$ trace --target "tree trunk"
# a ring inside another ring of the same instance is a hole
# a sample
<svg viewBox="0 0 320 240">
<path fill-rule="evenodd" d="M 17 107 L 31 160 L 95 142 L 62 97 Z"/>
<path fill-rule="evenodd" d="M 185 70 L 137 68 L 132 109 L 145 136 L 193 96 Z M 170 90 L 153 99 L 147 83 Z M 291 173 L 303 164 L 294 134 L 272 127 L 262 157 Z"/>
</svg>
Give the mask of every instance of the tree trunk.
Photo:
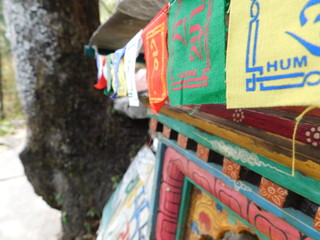
<svg viewBox="0 0 320 240">
<path fill-rule="evenodd" d="M 83 56 L 83 47 L 88 41 L 91 34 L 99 24 L 98 0 L 5 0 L 4 12 L 16 66 L 17 86 L 27 119 L 28 133 L 27 145 L 20 155 L 27 177 L 34 187 L 35 191 L 45 199 L 49 205 L 62 210 L 62 219 L 64 231 L 64 239 L 74 239 L 83 234 L 89 229 L 92 213 L 99 213 L 111 193 L 112 183 L 110 178 L 115 175 L 121 175 L 127 167 L 129 160 L 145 140 L 147 123 L 131 120 L 114 113 L 111 102 L 91 86 L 95 83 L 96 73 L 94 61 Z"/>
<path fill-rule="evenodd" d="M 4 118 L 4 107 L 3 90 L 3 86 L 2 69 L 2 49 L 0 49 L 0 120 Z"/>
</svg>

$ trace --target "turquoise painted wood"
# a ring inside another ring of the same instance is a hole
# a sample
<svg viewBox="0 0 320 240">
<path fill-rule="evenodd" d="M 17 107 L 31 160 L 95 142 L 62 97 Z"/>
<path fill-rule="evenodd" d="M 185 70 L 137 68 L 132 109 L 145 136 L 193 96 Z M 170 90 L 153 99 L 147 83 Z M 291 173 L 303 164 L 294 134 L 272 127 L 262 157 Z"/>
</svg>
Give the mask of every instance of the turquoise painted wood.
<svg viewBox="0 0 320 240">
<path fill-rule="evenodd" d="M 158 148 L 156 155 L 156 161 L 154 175 L 154 186 L 151 198 L 151 209 L 149 218 L 148 235 L 149 237 L 150 235 L 150 239 L 155 239 L 155 229 L 153 226 L 157 225 L 156 224 L 157 215 L 159 202 L 159 198 L 160 190 L 159 192 L 161 181 L 163 164 L 164 154 L 167 147 L 166 145 L 159 141 Z"/>
<path fill-rule="evenodd" d="M 244 166 L 274 182 L 320 205 L 320 181 L 314 179 L 297 172 L 295 176 L 291 176 L 291 169 L 268 159 L 255 153 L 240 147 L 234 144 L 217 137 L 205 133 L 200 131 L 194 127 L 177 120 L 171 118 L 163 114 L 156 115 L 149 115 L 153 118 L 156 118 L 159 122 L 188 137 L 222 155 Z"/>
<path fill-rule="evenodd" d="M 172 148 L 202 168 L 205 168 L 209 173 L 225 182 L 227 184 L 234 189 L 235 189 L 247 197 L 261 207 L 269 212 L 273 213 L 276 216 L 284 220 L 291 225 L 308 236 L 314 239 L 320 239 L 320 232 L 313 228 L 313 219 L 299 211 L 292 209 L 288 208 L 280 208 L 266 200 L 266 199 L 259 195 L 257 187 L 249 183 L 241 181 L 236 181 L 223 174 L 221 166 L 211 163 L 207 163 L 197 157 L 197 155 L 192 151 L 183 149 L 177 145 L 176 141 L 166 139 L 159 134 L 160 141 L 168 147 Z"/>
<path fill-rule="evenodd" d="M 184 180 L 182 192 L 181 201 L 179 212 L 179 218 L 177 227 L 176 238 L 174 239 L 178 240 L 182 240 L 189 212 L 191 196 L 192 189 L 192 185 L 190 181 L 187 180 L 189 179 L 185 177 Z"/>
</svg>

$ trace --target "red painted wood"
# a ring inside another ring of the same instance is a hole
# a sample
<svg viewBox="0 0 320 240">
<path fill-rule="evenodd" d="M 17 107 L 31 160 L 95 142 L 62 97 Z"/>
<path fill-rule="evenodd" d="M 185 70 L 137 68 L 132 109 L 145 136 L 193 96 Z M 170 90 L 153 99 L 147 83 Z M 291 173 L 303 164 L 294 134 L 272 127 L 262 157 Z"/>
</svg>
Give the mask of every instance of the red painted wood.
<svg viewBox="0 0 320 240">
<path fill-rule="evenodd" d="M 269 113 L 261 112 L 255 109 L 226 109 L 225 104 L 204 104 L 199 107 L 198 111 L 219 117 L 228 120 L 255 128 L 281 136 L 287 138 L 292 139 L 294 127 L 296 123 L 294 117 L 289 118 L 282 117 Z M 300 123 L 297 131 L 296 140 L 303 143 L 311 145 L 315 147 L 320 147 L 320 109 L 315 109 L 310 113 L 317 115 L 317 117 L 319 112 L 319 119 L 316 120 L 319 121 L 319 125 L 313 124 L 303 121 Z M 305 108 L 292 108 L 298 113 L 293 116 L 298 116 Z M 186 107 L 191 110 L 195 107 L 191 105 Z M 299 113 L 298 110 L 302 110 Z"/>
<path fill-rule="evenodd" d="M 270 108 L 272 109 L 288 113 L 294 113 L 298 115 L 306 109 L 308 107 L 298 106 L 289 106 L 291 107 L 286 107 Z M 320 119 L 320 108 L 317 108 L 307 113 L 306 116 L 318 118 Z"/>
<path fill-rule="evenodd" d="M 219 200 L 242 218 L 247 221 L 268 238 L 274 240 L 281 240 L 285 239 L 296 240 L 312 240 L 281 219 L 270 213 L 263 210 L 243 195 L 229 186 L 221 180 L 213 176 L 207 171 L 178 153 L 172 149 L 168 148 L 165 153 L 161 187 L 160 188 L 160 201 L 157 218 L 156 229 L 156 240 L 174 240 L 175 238 L 178 219 L 180 202 L 184 176 L 187 176 L 213 196 Z"/>
</svg>

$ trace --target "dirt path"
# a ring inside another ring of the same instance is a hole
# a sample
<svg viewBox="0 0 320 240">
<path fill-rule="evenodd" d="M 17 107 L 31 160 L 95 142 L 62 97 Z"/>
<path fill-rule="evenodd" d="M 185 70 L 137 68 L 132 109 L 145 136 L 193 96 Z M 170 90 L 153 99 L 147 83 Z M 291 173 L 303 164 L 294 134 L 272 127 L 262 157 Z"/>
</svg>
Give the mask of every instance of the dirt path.
<svg viewBox="0 0 320 240">
<path fill-rule="evenodd" d="M 25 129 L 18 129 L 14 135 L 8 135 L 0 138 L 0 240 L 56 240 L 59 238 L 61 230 L 60 216 L 60 212 L 49 207 L 40 197 L 35 194 L 31 185 L 24 174 L 23 167 L 18 157 L 18 154 L 23 147 L 26 134 Z"/>
</svg>

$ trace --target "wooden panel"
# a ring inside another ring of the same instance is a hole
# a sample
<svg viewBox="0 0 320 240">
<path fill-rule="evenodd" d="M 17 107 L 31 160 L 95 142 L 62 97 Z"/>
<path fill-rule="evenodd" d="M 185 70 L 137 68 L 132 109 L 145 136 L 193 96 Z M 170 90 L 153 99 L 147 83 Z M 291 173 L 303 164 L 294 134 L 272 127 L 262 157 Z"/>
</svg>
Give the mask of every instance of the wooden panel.
<svg viewBox="0 0 320 240">
<path fill-rule="evenodd" d="M 284 147 L 282 143 L 286 141 L 280 137 L 273 139 L 271 135 L 261 131 L 260 135 L 269 140 L 265 140 L 251 134 L 247 134 L 226 126 L 221 125 L 211 121 L 204 121 L 204 120 L 192 117 L 187 114 L 175 112 L 168 109 L 163 109 L 162 112 L 169 117 L 182 121 L 189 125 L 194 126 L 212 135 L 226 140 L 276 162 L 291 168 L 292 164 L 292 149 Z M 299 147 L 302 147 L 301 143 L 297 143 L 296 147 L 298 151 L 296 154 L 296 169 L 307 175 L 319 180 L 320 180 L 320 161 L 319 157 L 320 151 L 309 150 L 307 155 L 299 152 Z M 291 146 L 290 142 L 284 144 Z M 253 133 L 258 134 L 256 129 Z"/>
<path fill-rule="evenodd" d="M 204 113 L 215 116 L 238 123 L 255 128 L 291 139 L 292 139 L 293 131 L 295 124 L 295 118 L 303 111 L 291 112 L 286 114 L 282 112 L 278 112 L 273 109 L 226 109 L 225 104 L 206 104 L 200 106 L 197 113 L 193 114 L 194 117 L 201 116 L 206 116 L 201 113 Z M 316 129 L 320 126 L 320 117 L 316 118 L 312 118 L 310 122 L 310 118 L 304 119 L 299 125 L 296 138 L 298 142 L 299 141 L 303 143 L 312 145 L 316 147 L 319 143 L 319 138 L 314 138 L 312 142 L 309 137 L 305 134 L 312 129 L 317 130 L 313 133 L 315 134 L 320 132 Z M 187 112 L 194 107 L 192 106 L 185 106 L 183 107 Z M 320 108 L 319 110 L 313 110 L 314 112 L 320 112 Z"/>
<path fill-rule="evenodd" d="M 209 152 L 210 150 L 208 148 L 201 144 L 199 144 L 197 145 L 197 149 L 196 153 L 198 157 L 204 161 L 206 161 L 207 163 L 209 156 Z"/>
<path fill-rule="evenodd" d="M 181 191 L 184 177 L 188 177 L 192 181 L 201 189 L 210 194 L 213 198 L 222 203 L 224 207 L 228 209 L 238 216 L 238 218 L 253 226 L 261 233 L 265 236 L 264 239 L 271 239 L 278 240 L 282 239 L 299 240 L 303 239 L 307 240 L 311 239 L 281 219 L 270 213 L 262 209 L 254 202 L 226 184 L 225 182 L 209 173 L 208 170 L 201 167 L 193 161 L 182 156 L 174 150 L 169 148 L 165 153 L 162 177 L 162 182 L 160 190 L 160 200 L 156 227 L 156 240 L 171 240 L 175 239 L 178 216 L 179 206 L 181 202 Z M 199 163 L 207 164 L 200 161 Z"/>
<path fill-rule="evenodd" d="M 260 184 L 259 190 L 259 194 L 264 197 L 268 200 L 273 203 L 279 207 L 283 207 L 284 204 L 288 195 L 288 190 L 264 178 L 262 178 Z"/>
<path fill-rule="evenodd" d="M 240 172 L 241 166 L 240 165 L 226 158 L 224 158 L 223 163 L 223 167 L 222 172 L 233 179 L 237 181 L 237 179 L 238 181 L 240 176 Z"/>
<path fill-rule="evenodd" d="M 295 177 L 292 177 L 290 169 L 276 162 L 270 160 L 260 155 L 245 149 L 228 141 L 222 139 L 213 135 L 210 135 L 199 130 L 192 126 L 171 118 L 163 114 L 159 114 L 152 117 L 157 117 L 159 121 L 165 123 L 173 128 L 177 131 L 186 135 L 191 139 L 204 145 L 216 152 L 243 166 L 244 166 L 253 171 L 294 192 L 320 205 L 320 181 L 316 180 L 298 172 L 297 171 Z M 170 141 L 166 141 L 170 146 L 175 147 L 176 145 L 172 145 Z M 261 184 L 259 180 L 258 185 Z"/>
</svg>

